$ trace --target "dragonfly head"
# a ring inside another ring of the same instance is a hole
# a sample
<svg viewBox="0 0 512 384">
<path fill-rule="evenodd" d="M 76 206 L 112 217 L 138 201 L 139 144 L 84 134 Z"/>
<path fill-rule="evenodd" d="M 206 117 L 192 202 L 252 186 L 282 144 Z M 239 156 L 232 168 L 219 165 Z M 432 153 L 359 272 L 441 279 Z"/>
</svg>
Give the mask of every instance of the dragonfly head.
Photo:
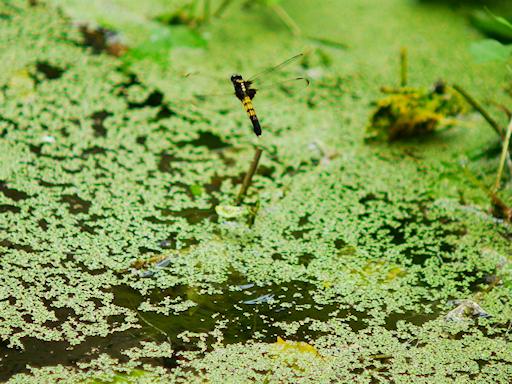
<svg viewBox="0 0 512 384">
<path fill-rule="evenodd" d="M 233 84 L 237 84 L 243 81 L 243 80 L 242 76 L 238 74 L 233 74 L 235 75 L 232 75 L 230 79 Z"/>
</svg>

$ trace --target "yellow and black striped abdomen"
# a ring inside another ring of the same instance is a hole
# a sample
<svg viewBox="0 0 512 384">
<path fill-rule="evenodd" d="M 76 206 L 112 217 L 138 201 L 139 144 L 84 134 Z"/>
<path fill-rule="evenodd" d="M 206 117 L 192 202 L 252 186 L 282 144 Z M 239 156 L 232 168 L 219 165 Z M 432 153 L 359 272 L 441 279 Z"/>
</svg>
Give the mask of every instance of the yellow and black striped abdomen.
<svg viewBox="0 0 512 384">
<path fill-rule="evenodd" d="M 254 132 L 257 136 L 261 135 L 261 128 L 254 108 L 250 97 L 249 96 L 245 96 L 242 100 L 242 104 L 252 123 Z"/>
<path fill-rule="evenodd" d="M 256 115 L 252 102 L 249 96 L 245 96 L 242 101 L 243 106 L 249 117 L 254 116 Z"/>
</svg>

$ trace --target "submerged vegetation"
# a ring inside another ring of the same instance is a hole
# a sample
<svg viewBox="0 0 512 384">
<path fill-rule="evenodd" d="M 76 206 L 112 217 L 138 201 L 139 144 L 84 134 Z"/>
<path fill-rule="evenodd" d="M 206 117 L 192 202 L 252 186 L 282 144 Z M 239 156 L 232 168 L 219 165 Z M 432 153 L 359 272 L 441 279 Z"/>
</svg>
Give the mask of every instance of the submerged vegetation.
<svg viewBox="0 0 512 384">
<path fill-rule="evenodd" d="M 505 128 L 500 110 L 511 102 L 505 86 L 511 75 L 503 63 L 476 63 L 466 41 L 475 32 L 462 14 L 440 4 L 394 0 L 259 2 L 253 8 L 236 1 L 163 1 L 12 1 L 0 3 L 0 227 L 0 380 L 12 383 L 169 383 L 270 383 L 393 382 L 397 383 L 510 382 L 512 375 L 512 229 L 509 217 L 512 196 L 508 157 L 511 125 Z M 279 85 L 254 101 L 264 132 L 256 139 L 235 97 L 192 104 L 182 99 L 207 83 L 176 74 L 200 72 L 228 79 L 232 72 L 253 73 L 300 52 L 307 53 L 301 63 L 285 71 L 280 80 L 300 76 L 312 77 L 312 85 L 299 94 Z M 379 86 L 396 83 L 396 51 L 401 46 L 410 47 L 411 73 L 402 72 L 401 86 L 390 91 L 372 111 Z M 449 84 L 460 84 L 487 113 L 502 135 L 497 135 L 479 113 L 474 113 Z M 277 4 L 302 31 L 295 34 L 275 12 Z M 372 116 L 370 133 L 383 142 L 365 144 L 368 116 Z M 446 85 L 429 86 L 436 77 L 446 79 Z M 255 160 L 255 148 L 264 148 L 264 155 Z M 423 140 L 397 140 L 422 134 Z M 491 211 L 501 205 L 502 214 Z"/>
</svg>

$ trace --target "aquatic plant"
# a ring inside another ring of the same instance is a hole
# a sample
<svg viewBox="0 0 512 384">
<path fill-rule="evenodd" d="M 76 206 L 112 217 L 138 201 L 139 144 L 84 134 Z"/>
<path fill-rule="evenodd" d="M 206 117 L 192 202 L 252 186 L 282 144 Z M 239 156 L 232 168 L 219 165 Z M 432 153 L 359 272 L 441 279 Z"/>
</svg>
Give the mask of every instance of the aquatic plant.
<svg viewBox="0 0 512 384">
<path fill-rule="evenodd" d="M 505 18 L 494 14 L 487 9 L 486 11 L 477 11 L 472 14 L 471 20 L 476 27 L 484 33 L 495 38 L 491 38 L 474 42 L 470 45 L 470 50 L 474 57 L 479 62 L 494 61 L 505 62 L 509 62 L 512 57 L 512 45 L 503 43 L 502 41 L 512 42 L 512 23 Z"/>
<path fill-rule="evenodd" d="M 294 20 L 286 11 L 280 4 L 283 0 L 265 0 L 247 1 L 243 0 L 242 3 L 244 7 L 248 8 L 257 5 L 265 7 L 271 10 L 283 23 L 290 31 L 293 35 L 297 36 L 301 35 L 301 29 Z M 213 14 L 214 16 L 219 17 L 223 14 L 228 7 L 235 1 L 233 0 L 223 0 L 217 9 Z"/>
<path fill-rule="evenodd" d="M 401 86 L 396 88 L 390 87 L 382 87 L 381 91 L 387 96 L 375 102 L 376 106 L 370 117 L 370 120 L 366 128 L 366 140 L 391 141 L 414 137 L 420 137 L 444 129 L 448 128 L 454 124 L 454 118 L 465 111 L 465 107 L 459 95 L 448 85 L 441 81 L 437 82 L 431 89 L 407 87 L 407 52 L 402 49 L 401 58 Z"/>
<path fill-rule="evenodd" d="M 206 41 L 198 31 L 186 22 L 172 23 L 166 13 L 169 6 L 168 2 L 160 1 L 148 3 L 143 12 L 136 6 L 130 5 L 119 0 L 107 2 L 93 0 L 87 4 L 74 0 L 70 1 L 52 0 L 53 3 L 61 7 L 80 27 L 86 43 L 92 46 L 95 51 L 104 48 L 117 56 L 121 56 L 125 64 L 131 65 L 140 61 L 150 61 L 163 67 L 169 65 L 172 50 L 177 47 L 189 47 L 200 48 L 206 46 Z M 172 15 L 182 15 L 179 7 Z M 199 20 L 194 15 L 194 21 Z"/>
<path fill-rule="evenodd" d="M 391 141 L 414 137 L 419 137 L 451 127 L 454 123 L 453 118 L 459 115 L 465 111 L 464 105 L 457 93 L 453 91 L 451 87 L 439 82 L 430 89 L 425 89 L 405 87 L 394 89 L 384 88 L 383 91 L 387 96 L 377 101 L 375 110 L 372 114 L 367 129 L 367 140 L 380 140 Z"/>
<path fill-rule="evenodd" d="M 510 120 L 506 128 L 504 128 L 493 118 L 483 106 L 464 89 L 458 85 L 452 86 L 475 110 L 479 112 L 484 119 L 496 133 L 500 139 L 502 148 L 498 167 L 496 172 L 496 176 L 493 188 L 486 187 L 471 174 L 470 177 L 473 183 L 478 187 L 484 190 L 489 197 L 492 207 L 491 212 L 496 217 L 510 222 L 512 219 L 512 209 L 499 197 L 498 192 L 500 188 L 504 168 L 506 163 L 511 178 L 512 176 L 512 163 L 510 155 L 511 151 L 510 146 L 510 142 L 512 131 L 512 116 L 507 113 Z"/>
</svg>

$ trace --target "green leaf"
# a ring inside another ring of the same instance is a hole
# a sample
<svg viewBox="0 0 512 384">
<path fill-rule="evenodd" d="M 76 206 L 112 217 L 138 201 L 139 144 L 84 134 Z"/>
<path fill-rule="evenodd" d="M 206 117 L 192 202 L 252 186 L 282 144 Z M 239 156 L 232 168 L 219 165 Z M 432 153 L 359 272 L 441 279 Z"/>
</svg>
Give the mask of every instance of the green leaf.
<svg viewBox="0 0 512 384">
<path fill-rule="evenodd" d="M 512 29 L 509 22 L 502 18 L 497 19 L 496 17 L 488 12 L 479 10 L 472 13 L 471 18 L 472 24 L 484 34 L 491 38 L 495 38 L 501 41 L 512 41 Z"/>
<path fill-rule="evenodd" d="M 512 52 L 512 46 L 504 45 L 497 41 L 492 39 L 487 39 L 485 40 L 479 41 L 472 43 L 470 47 L 470 51 L 476 60 L 476 61 L 481 63 L 491 61 L 496 61 L 505 62 L 510 59 Z"/>
<path fill-rule="evenodd" d="M 195 31 L 185 26 L 169 26 L 154 19 L 156 14 L 160 13 L 166 8 L 164 0 L 153 1 L 151 6 L 143 2 L 131 2 L 127 0 L 113 0 L 109 1 L 93 0 L 86 2 L 75 0 L 52 0 L 57 4 L 62 7 L 72 19 L 80 22 L 100 26 L 114 31 L 120 34 L 127 46 L 132 47 L 123 59 L 128 65 L 141 60 L 150 60 L 162 66 L 168 65 L 171 49 L 181 46 L 192 47 L 206 47 L 206 41 Z"/>
<path fill-rule="evenodd" d="M 164 67 L 169 64 L 170 54 L 171 50 L 175 47 L 183 46 L 200 48 L 206 46 L 206 41 L 200 35 L 184 26 L 169 27 L 165 26 L 155 26 L 152 31 L 148 39 L 130 50 L 124 59 L 127 64 L 143 60 L 149 60 Z"/>
<path fill-rule="evenodd" d="M 486 10 L 498 23 L 507 28 L 512 32 L 512 23 L 511 23 L 506 19 L 504 17 L 498 16 L 492 13 L 490 10 L 486 9 Z"/>
</svg>

